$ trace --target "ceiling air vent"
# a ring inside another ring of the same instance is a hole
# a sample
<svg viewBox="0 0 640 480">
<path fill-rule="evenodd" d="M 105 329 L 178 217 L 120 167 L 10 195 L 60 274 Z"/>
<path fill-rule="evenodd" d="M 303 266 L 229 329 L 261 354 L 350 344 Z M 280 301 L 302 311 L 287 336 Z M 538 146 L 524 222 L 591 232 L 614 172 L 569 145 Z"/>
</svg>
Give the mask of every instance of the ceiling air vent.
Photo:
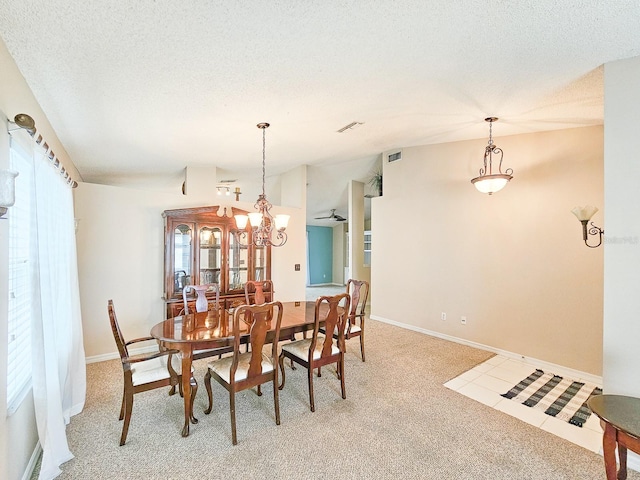
<svg viewBox="0 0 640 480">
<path fill-rule="evenodd" d="M 350 124 L 346 125 L 338 130 L 337 129 L 337 133 L 342 133 L 348 130 L 351 130 L 356 128 L 363 124 L 363 122 L 359 122 L 355 121 L 356 122 L 351 122 Z"/>
<path fill-rule="evenodd" d="M 388 160 L 387 160 L 389 163 L 401 160 L 402 156 L 402 151 L 398 151 L 390 154 L 388 154 Z"/>
</svg>

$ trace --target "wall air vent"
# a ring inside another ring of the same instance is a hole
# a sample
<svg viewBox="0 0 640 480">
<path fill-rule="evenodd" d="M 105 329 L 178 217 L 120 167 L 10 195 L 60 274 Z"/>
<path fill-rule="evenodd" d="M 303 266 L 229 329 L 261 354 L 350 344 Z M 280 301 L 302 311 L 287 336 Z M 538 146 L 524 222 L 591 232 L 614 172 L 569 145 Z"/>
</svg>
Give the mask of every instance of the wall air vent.
<svg viewBox="0 0 640 480">
<path fill-rule="evenodd" d="M 402 152 L 401 150 L 390 154 L 388 154 L 387 158 L 389 163 L 401 160 L 402 156 Z"/>
</svg>

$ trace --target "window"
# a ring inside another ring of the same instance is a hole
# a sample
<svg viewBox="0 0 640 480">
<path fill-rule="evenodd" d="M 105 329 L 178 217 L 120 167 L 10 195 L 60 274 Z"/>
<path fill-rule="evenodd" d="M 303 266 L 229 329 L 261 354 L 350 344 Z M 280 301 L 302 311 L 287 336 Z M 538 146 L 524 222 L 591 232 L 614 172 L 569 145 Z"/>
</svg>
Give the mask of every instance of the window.
<svg viewBox="0 0 640 480">
<path fill-rule="evenodd" d="M 31 341 L 32 269 L 33 265 L 32 244 L 33 170 L 31 156 L 24 151 L 12 139 L 10 157 L 12 170 L 19 172 L 16 182 L 16 198 L 15 205 L 9 209 L 9 288 L 8 311 L 8 351 L 7 374 L 7 403 L 9 416 L 17 409 L 31 388 Z"/>
<path fill-rule="evenodd" d="M 371 262 L 371 232 L 372 231 L 368 230 L 364 232 L 364 265 L 366 266 L 370 266 Z"/>
</svg>

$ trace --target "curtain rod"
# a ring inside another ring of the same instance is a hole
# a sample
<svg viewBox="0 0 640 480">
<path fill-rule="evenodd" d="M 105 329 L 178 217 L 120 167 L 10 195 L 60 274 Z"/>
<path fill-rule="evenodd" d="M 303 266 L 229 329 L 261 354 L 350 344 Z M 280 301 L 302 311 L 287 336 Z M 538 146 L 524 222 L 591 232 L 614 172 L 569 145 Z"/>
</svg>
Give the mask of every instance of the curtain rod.
<svg viewBox="0 0 640 480">
<path fill-rule="evenodd" d="M 16 125 L 20 128 L 25 129 L 30 136 L 34 138 L 35 142 L 45 150 L 45 154 L 52 163 L 54 167 L 60 170 L 60 173 L 72 188 L 76 188 L 78 184 L 70 175 L 55 154 L 50 148 L 48 144 L 44 139 L 40 133 L 36 136 L 37 130 L 35 126 L 35 122 L 32 117 L 23 113 L 19 114 L 15 115 L 13 122 L 9 121 L 10 123 L 14 123 Z M 16 129 L 13 129 L 8 131 L 10 132 Z"/>
</svg>

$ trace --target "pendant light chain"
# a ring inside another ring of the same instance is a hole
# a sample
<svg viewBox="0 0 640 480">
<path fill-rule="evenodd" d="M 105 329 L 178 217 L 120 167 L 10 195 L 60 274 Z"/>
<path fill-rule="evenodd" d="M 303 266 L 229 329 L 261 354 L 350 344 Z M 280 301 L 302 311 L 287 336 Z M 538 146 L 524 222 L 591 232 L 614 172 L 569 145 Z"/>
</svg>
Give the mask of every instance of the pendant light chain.
<svg viewBox="0 0 640 480">
<path fill-rule="evenodd" d="M 491 147 L 493 145 L 492 134 L 492 127 L 493 119 L 489 120 L 490 129 L 489 130 L 489 139 L 488 143 Z"/>
</svg>

